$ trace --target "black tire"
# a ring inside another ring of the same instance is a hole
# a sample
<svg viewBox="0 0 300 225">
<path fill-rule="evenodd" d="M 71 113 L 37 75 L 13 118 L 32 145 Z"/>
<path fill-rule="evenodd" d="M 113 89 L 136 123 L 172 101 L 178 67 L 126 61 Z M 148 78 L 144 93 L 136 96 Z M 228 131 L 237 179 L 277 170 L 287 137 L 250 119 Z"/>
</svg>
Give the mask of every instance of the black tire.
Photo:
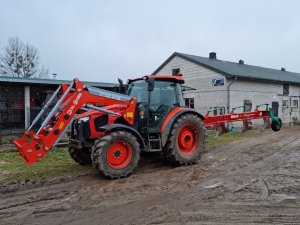
<svg viewBox="0 0 300 225">
<path fill-rule="evenodd" d="M 126 177 L 131 174 L 136 167 L 140 158 L 140 152 L 139 144 L 135 136 L 128 132 L 124 131 L 114 131 L 104 135 L 97 140 L 92 148 L 92 154 L 91 154 L 93 166 L 102 174 L 107 177 L 114 179 L 115 178 L 119 178 Z M 121 165 L 112 164 L 112 160 L 118 160 L 121 156 L 123 152 L 127 156 L 123 162 L 119 164 Z M 124 151 L 113 147 L 123 144 Z M 113 154 L 114 159 L 110 156 Z M 116 155 L 117 152 L 120 155 Z"/>
<path fill-rule="evenodd" d="M 276 132 L 280 130 L 282 126 L 282 121 L 279 117 L 278 120 L 272 120 L 271 125 L 271 129 Z"/>
<path fill-rule="evenodd" d="M 202 120 L 197 116 L 193 114 L 184 114 L 175 120 L 175 121 L 171 128 L 168 140 L 163 150 L 164 155 L 168 161 L 174 164 L 181 165 L 193 164 L 200 158 L 201 154 L 205 149 L 206 138 L 205 133 L 205 129 L 203 125 Z M 187 148 L 180 146 L 182 144 L 180 140 L 183 140 L 184 143 L 189 143 Z M 183 129 L 188 129 L 187 135 L 184 134 L 185 130 Z M 185 140 L 188 135 L 189 139 Z"/>
<path fill-rule="evenodd" d="M 89 149 L 80 149 L 73 147 L 69 147 L 69 154 L 73 160 L 81 165 L 88 165 L 92 163 L 91 157 L 91 153 L 90 153 Z"/>
</svg>

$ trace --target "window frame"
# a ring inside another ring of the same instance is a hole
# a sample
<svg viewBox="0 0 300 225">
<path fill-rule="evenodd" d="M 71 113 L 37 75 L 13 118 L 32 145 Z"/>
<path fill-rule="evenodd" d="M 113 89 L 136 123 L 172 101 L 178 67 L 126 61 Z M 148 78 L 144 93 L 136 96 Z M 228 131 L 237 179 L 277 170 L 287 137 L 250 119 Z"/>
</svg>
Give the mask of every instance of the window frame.
<svg viewBox="0 0 300 225">
<path fill-rule="evenodd" d="M 195 109 L 195 102 L 194 98 L 184 98 L 185 102 L 185 106 L 192 109 Z"/>
<path fill-rule="evenodd" d="M 289 83 L 284 83 L 283 86 L 283 95 L 289 95 Z"/>
<path fill-rule="evenodd" d="M 299 100 L 297 99 L 292 99 L 291 102 L 291 107 L 298 108 L 299 106 Z M 293 103 L 297 102 L 296 103 L 296 104 Z"/>
<path fill-rule="evenodd" d="M 177 76 L 180 72 L 180 68 L 175 68 L 173 69 L 172 70 L 172 74 L 173 76 Z"/>
<path fill-rule="evenodd" d="M 282 107 L 284 108 L 288 108 L 289 106 L 289 100 L 284 99 L 283 101 L 282 99 Z M 285 103 L 287 104 L 284 104 Z"/>
</svg>

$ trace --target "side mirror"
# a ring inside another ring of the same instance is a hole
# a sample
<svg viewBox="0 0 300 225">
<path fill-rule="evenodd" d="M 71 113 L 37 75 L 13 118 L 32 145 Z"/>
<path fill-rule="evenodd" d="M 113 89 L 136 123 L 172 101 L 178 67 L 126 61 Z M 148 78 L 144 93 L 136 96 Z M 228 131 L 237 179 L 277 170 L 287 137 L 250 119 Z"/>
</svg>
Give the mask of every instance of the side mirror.
<svg viewBox="0 0 300 225">
<path fill-rule="evenodd" d="M 148 84 L 148 91 L 153 91 L 154 89 L 154 83 L 155 79 L 151 78 L 150 78 L 147 80 Z"/>
</svg>

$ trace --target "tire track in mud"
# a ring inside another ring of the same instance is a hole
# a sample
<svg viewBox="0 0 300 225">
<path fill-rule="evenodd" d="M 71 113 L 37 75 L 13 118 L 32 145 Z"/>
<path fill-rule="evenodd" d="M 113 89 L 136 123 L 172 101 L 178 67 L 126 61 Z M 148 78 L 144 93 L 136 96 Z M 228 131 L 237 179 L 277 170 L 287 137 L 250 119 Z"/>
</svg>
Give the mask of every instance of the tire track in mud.
<svg viewBox="0 0 300 225">
<path fill-rule="evenodd" d="M 277 133 L 264 133 L 260 135 L 255 134 L 246 139 L 245 138 L 234 143 L 216 147 L 214 150 L 206 152 L 198 164 L 185 167 L 179 167 L 173 168 L 162 161 L 154 162 L 152 166 L 140 166 L 132 176 L 126 179 L 114 180 L 106 180 L 93 174 L 78 178 L 74 181 L 69 181 L 30 190 L 5 194 L 0 197 L 0 224 L 92 224 L 96 223 L 103 224 L 198 224 L 229 224 L 235 223 L 244 224 L 295 224 L 300 223 L 299 172 L 300 132 L 299 128 L 289 128 Z"/>
</svg>

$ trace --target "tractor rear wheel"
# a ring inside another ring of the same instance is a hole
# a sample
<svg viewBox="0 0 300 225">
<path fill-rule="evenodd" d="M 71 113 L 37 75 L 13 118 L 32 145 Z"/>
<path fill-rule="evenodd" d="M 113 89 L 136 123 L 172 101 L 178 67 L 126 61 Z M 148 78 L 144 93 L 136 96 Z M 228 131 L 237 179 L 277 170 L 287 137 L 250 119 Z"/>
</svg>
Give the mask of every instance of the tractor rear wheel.
<svg viewBox="0 0 300 225">
<path fill-rule="evenodd" d="M 92 148 L 92 163 L 95 168 L 102 174 L 107 177 L 112 178 L 120 178 L 125 177 L 132 173 L 137 165 L 140 158 L 140 151 L 139 144 L 135 136 L 128 132 L 124 131 L 114 131 L 104 135 L 97 140 Z"/>
<path fill-rule="evenodd" d="M 74 161 L 82 165 L 87 165 L 92 163 L 91 156 L 89 149 L 80 149 L 73 147 L 69 147 L 69 154 Z"/>
<path fill-rule="evenodd" d="M 186 164 L 191 164 L 196 162 L 200 158 L 201 154 L 205 147 L 205 129 L 203 125 L 202 120 L 197 116 L 193 114 L 185 114 L 176 119 L 176 120 L 172 126 L 168 139 L 167 143 L 163 150 L 167 160 L 173 163 L 181 165 Z"/>
</svg>

